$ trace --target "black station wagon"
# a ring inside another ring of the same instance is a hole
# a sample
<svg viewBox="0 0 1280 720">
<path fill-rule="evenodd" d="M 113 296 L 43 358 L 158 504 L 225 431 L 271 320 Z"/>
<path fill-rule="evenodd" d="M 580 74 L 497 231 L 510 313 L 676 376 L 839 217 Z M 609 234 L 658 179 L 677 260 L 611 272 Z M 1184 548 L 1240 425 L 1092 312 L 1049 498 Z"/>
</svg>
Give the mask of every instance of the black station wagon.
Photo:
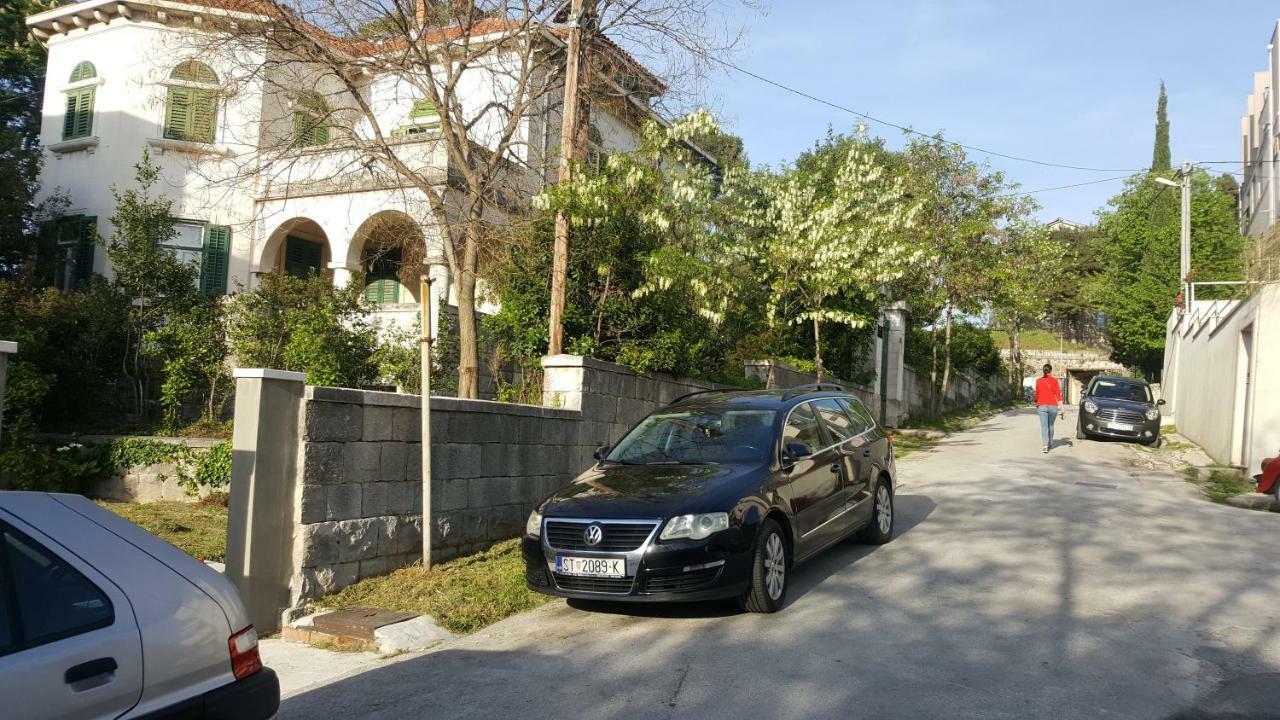
<svg viewBox="0 0 1280 720">
<path fill-rule="evenodd" d="M 736 597 L 748 612 L 775 612 L 784 605 L 789 573 L 793 565 L 852 535 L 867 543 L 884 544 L 893 537 L 895 468 L 891 439 L 857 398 L 834 385 L 811 385 L 783 391 L 713 391 L 687 395 L 641 420 L 618 444 L 597 450 L 597 463 L 539 505 L 528 520 L 523 546 L 527 584 L 535 591 L 564 597 L 634 601 L 678 601 Z"/>
</svg>

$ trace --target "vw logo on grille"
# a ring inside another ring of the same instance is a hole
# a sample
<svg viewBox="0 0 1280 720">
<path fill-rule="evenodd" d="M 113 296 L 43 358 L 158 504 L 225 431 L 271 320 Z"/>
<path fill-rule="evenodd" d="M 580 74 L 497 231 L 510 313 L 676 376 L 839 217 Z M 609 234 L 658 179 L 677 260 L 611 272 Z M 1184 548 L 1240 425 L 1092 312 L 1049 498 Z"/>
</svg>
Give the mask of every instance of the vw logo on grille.
<svg viewBox="0 0 1280 720">
<path fill-rule="evenodd" d="M 587 546 L 597 546 L 603 539 L 603 532 L 601 526 L 597 524 L 591 524 L 584 530 L 584 539 Z"/>
</svg>

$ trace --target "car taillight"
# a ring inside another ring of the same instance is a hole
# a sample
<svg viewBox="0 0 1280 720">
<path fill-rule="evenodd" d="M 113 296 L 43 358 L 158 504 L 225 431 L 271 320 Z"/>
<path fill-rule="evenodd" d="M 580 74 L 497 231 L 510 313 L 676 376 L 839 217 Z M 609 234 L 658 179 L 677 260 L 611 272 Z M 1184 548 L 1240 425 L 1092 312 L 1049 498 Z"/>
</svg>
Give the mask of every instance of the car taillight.
<svg viewBox="0 0 1280 720">
<path fill-rule="evenodd" d="M 229 637 L 228 643 L 233 673 L 237 680 L 245 678 L 259 671 L 262 667 L 258 645 L 258 638 L 255 628 L 251 625 Z"/>
</svg>

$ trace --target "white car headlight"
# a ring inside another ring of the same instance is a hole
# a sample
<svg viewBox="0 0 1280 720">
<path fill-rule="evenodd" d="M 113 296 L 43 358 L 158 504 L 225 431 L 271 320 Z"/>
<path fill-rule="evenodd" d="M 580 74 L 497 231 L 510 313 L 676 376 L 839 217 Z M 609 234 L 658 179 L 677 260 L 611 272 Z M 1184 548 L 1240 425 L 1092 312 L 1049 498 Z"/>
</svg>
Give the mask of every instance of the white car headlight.
<svg viewBox="0 0 1280 720">
<path fill-rule="evenodd" d="M 728 529 L 729 525 L 728 513 L 722 512 L 704 514 L 675 516 L 667 521 L 660 536 L 660 540 L 683 539 L 703 539 L 717 532 Z"/>
<path fill-rule="evenodd" d="M 535 510 L 530 514 L 526 524 L 526 535 L 535 538 L 539 538 L 541 529 L 542 516 L 539 511 Z"/>
<path fill-rule="evenodd" d="M 1097 413 L 1098 407 L 1092 400 L 1086 400 L 1083 405 L 1085 411 L 1089 413 Z"/>
<path fill-rule="evenodd" d="M 1145 416 L 1149 420 L 1155 420 L 1159 418 L 1160 414 L 1158 410 L 1154 408 L 1146 410 Z"/>
</svg>

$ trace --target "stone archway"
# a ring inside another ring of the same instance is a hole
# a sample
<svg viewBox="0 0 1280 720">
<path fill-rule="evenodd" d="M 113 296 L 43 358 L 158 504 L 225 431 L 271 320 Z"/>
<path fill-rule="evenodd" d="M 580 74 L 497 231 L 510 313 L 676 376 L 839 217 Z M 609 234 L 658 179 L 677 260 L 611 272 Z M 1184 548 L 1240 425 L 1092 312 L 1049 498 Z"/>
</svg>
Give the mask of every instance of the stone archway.
<svg viewBox="0 0 1280 720">
<path fill-rule="evenodd" d="M 385 210 L 370 216 L 358 228 L 348 248 L 346 263 L 348 268 L 361 270 L 365 276 L 365 300 L 373 305 L 384 306 L 419 302 L 418 278 L 426 269 L 426 251 L 423 233 L 420 225 L 405 213 L 394 210 Z"/>
<path fill-rule="evenodd" d="M 313 272 L 331 276 L 329 268 L 332 260 L 331 242 L 320 224 L 309 218 L 298 216 L 282 222 L 270 233 L 259 257 L 254 260 L 253 271 L 257 275 L 274 272 L 304 277 Z"/>
</svg>

